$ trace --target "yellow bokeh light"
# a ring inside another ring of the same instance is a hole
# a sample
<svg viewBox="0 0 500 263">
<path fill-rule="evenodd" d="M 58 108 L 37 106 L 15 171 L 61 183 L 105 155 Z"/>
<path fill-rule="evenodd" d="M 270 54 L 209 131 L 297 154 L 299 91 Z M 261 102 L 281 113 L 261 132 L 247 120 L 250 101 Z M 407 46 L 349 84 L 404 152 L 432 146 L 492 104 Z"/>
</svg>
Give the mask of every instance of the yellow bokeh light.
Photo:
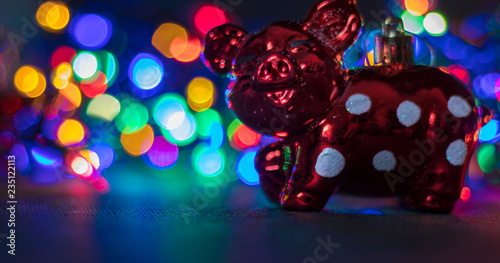
<svg viewBox="0 0 500 263">
<path fill-rule="evenodd" d="M 190 108 L 197 112 L 202 112 L 209 109 L 212 106 L 213 102 L 213 97 L 205 103 L 197 103 L 192 100 L 188 97 L 187 101 Z"/>
<path fill-rule="evenodd" d="M 59 143 L 63 145 L 64 146 L 71 146 L 79 143 L 84 139 L 85 133 L 83 126 L 79 121 L 72 119 L 67 119 L 60 125 L 57 132 L 57 136 Z"/>
<path fill-rule="evenodd" d="M 153 143 L 154 139 L 154 134 L 153 130 L 151 126 L 146 124 L 143 128 L 139 130 L 132 133 L 122 133 L 120 139 L 121 142 L 125 151 L 132 156 L 139 156 L 147 152 L 151 147 Z"/>
<path fill-rule="evenodd" d="M 82 97 L 80 89 L 74 84 L 73 83 L 69 83 L 65 88 L 59 90 L 59 94 L 56 100 L 55 106 L 59 109 L 65 111 L 69 111 L 73 110 L 77 108 L 81 105 Z"/>
<path fill-rule="evenodd" d="M 67 6 L 60 2 L 48 1 L 41 5 L 38 9 L 36 15 L 36 19 L 41 27 L 48 31 L 52 31 L 56 32 L 64 28 L 68 24 L 70 17 L 69 10 Z"/>
<path fill-rule="evenodd" d="M 201 103 L 205 103 L 210 100 L 213 96 L 214 91 L 214 87 L 212 82 L 209 79 L 201 77 L 196 77 L 198 78 L 195 78 L 189 83 L 187 91 L 188 98 L 190 98 L 193 102 L 201 104 Z"/>
<path fill-rule="evenodd" d="M 87 115 L 94 118 L 102 119 L 107 121 L 111 121 L 120 113 L 121 107 L 120 103 L 117 99 L 112 96 L 108 94 L 103 94 L 91 100 L 88 106 L 87 111 Z"/>
<path fill-rule="evenodd" d="M 16 73 L 14 77 L 14 85 L 16 86 L 17 90 L 21 92 L 25 96 L 31 98 L 35 98 L 41 95 L 45 91 L 46 85 L 46 80 L 43 74 L 41 74 L 39 70 L 31 66 L 24 66 L 19 68 Z"/>
<path fill-rule="evenodd" d="M 68 79 L 63 79 L 56 75 L 53 80 L 53 86 L 58 89 L 62 89 L 66 87 L 69 83 Z"/>
<path fill-rule="evenodd" d="M 65 62 L 63 62 L 56 68 L 52 83 L 54 87 L 58 89 L 62 89 L 66 87 L 67 86 L 72 75 L 72 68 L 70 64 Z"/>
<path fill-rule="evenodd" d="M 56 75 L 60 77 L 62 79 L 67 79 L 71 77 L 72 75 L 72 68 L 70 64 L 65 62 L 59 64 L 56 70 Z"/>
<path fill-rule="evenodd" d="M 405 6 L 409 13 L 415 16 L 420 16 L 426 14 L 429 10 L 429 0 L 405 0 Z"/>
<path fill-rule="evenodd" d="M 188 34 L 185 28 L 173 23 L 165 23 L 160 26 L 155 32 L 152 38 L 152 45 L 161 53 L 168 58 L 172 58 L 180 55 L 186 48 L 188 44 Z M 171 46 L 175 39 L 177 43 L 173 53 L 172 54 Z"/>
<path fill-rule="evenodd" d="M 24 66 L 20 68 L 19 68 L 15 74 L 14 79 L 14 83 L 17 89 L 22 92 L 24 93 L 32 91 L 37 87 L 39 81 L 38 76 L 38 70 L 30 66 Z"/>
</svg>

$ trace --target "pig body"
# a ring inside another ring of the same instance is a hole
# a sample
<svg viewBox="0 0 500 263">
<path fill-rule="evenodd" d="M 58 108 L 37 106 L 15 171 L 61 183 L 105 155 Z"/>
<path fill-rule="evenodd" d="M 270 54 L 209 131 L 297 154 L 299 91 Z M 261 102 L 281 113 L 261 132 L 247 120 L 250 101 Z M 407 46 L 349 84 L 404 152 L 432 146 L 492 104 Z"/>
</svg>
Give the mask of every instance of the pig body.
<svg viewBox="0 0 500 263">
<path fill-rule="evenodd" d="M 353 0 L 329 0 L 317 3 L 304 22 L 277 22 L 252 35 L 237 26 L 225 25 L 213 29 L 207 35 L 204 57 L 211 70 L 221 74 L 231 74 L 232 80 L 228 93 L 229 105 L 244 124 L 258 132 L 274 136 L 282 140 L 263 148 L 257 154 L 256 165 L 264 191 L 271 200 L 290 210 L 321 210 L 333 193 L 339 191 L 368 196 L 397 196 L 406 207 L 428 211 L 450 212 L 459 196 L 469 161 L 477 138 L 478 112 L 471 94 L 461 82 L 439 69 L 420 66 L 395 67 L 387 66 L 367 68 L 348 72 L 341 69 L 342 53 L 356 38 L 362 23 Z"/>
</svg>

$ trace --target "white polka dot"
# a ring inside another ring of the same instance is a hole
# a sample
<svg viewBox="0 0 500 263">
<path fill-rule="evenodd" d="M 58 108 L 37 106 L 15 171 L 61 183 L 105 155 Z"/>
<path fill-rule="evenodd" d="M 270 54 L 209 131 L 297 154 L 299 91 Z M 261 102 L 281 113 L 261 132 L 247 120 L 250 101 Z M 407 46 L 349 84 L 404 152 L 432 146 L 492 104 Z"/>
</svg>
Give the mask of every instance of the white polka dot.
<svg viewBox="0 0 500 263">
<path fill-rule="evenodd" d="M 345 165 L 345 160 L 342 154 L 338 151 L 332 148 L 325 148 L 318 157 L 316 162 L 315 169 L 316 173 L 324 177 L 334 177 L 338 175 L 343 169 Z"/>
<path fill-rule="evenodd" d="M 455 166 L 459 166 L 463 164 L 465 160 L 465 158 L 467 154 L 467 147 L 463 140 L 459 139 L 451 143 L 447 149 L 446 153 L 447 159 L 451 164 Z"/>
<path fill-rule="evenodd" d="M 398 106 L 397 111 L 397 116 L 401 124 L 402 124 L 407 127 L 409 127 L 416 123 L 420 118 L 421 113 L 421 109 L 416 104 L 408 100 L 403 102 Z"/>
<path fill-rule="evenodd" d="M 459 96 L 451 96 L 448 102 L 448 108 L 451 113 L 456 117 L 461 118 L 467 117 L 471 112 L 472 109 L 465 99 Z"/>
<path fill-rule="evenodd" d="M 373 159 L 373 164 L 374 168 L 378 171 L 389 171 L 393 170 L 396 166 L 396 159 L 393 153 L 389 151 L 385 150 L 376 154 Z"/>
<path fill-rule="evenodd" d="M 352 114 L 359 115 L 366 112 L 370 109 L 371 105 L 371 101 L 369 97 L 363 94 L 355 94 L 351 96 L 350 96 L 346 102 L 345 104 L 347 111 L 348 111 Z"/>
</svg>

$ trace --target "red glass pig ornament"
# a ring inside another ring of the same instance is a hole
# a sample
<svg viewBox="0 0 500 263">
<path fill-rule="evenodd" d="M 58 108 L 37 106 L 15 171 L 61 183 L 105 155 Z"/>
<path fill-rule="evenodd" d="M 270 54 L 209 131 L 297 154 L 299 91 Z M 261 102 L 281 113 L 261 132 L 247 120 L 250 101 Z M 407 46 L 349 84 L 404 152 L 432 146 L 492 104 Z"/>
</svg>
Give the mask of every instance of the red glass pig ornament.
<svg viewBox="0 0 500 263">
<path fill-rule="evenodd" d="M 362 23 L 354 0 L 326 0 L 315 5 L 304 22 L 279 22 L 269 25 L 253 35 L 234 25 L 223 25 L 213 29 L 207 34 L 204 53 L 205 62 L 216 73 L 233 75 L 228 98 L 230 107 L 245 125 L 258 132 L 282 139 L 259 150 L 255 162 L 261 185 L 269 199 L 290 210 L 315 211 L 323 209 L 331 195 L 339 191 L 366 196 L 397 196 L 404 207 L 426 211 L 451 212 L 460 195 L 463 182 L 476 141 L 479 127 L 479 113 L 472 95 L 460 81 L 439 69 L 413 65 L 412 37 L 405 34 L 400 20 L 388 19 L 384 25 L 383 35 L 377 38 L 377 59 L 384 65 L 345 72 L 341 66 L 343 51 L 355 41 Z"/>
</svg>

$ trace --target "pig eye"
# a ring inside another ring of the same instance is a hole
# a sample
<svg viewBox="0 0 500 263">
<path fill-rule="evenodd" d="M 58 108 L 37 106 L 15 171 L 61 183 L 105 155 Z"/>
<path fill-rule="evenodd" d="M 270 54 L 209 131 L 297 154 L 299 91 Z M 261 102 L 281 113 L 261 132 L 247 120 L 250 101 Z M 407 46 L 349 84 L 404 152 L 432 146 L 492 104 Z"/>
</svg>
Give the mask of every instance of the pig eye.
<svg viewBox="0 0 500 263">
<path fill-rule="evenodd" d="M 314 42 L 307 40 L 296 40 L 290 43 L 291 51 L 293 53 L 297 53 L 301 52 L 306 51 L 312 48 L 316 45 Z"/>
<path fill-rule="evenodd" d="M 240 57 L 237 59 L 235 64 L 236 66 L 246 63 L 253 61 L 256 57 L 256 55 L 246 55 L 248 56 L 244 56 Z"/>
</svg>

